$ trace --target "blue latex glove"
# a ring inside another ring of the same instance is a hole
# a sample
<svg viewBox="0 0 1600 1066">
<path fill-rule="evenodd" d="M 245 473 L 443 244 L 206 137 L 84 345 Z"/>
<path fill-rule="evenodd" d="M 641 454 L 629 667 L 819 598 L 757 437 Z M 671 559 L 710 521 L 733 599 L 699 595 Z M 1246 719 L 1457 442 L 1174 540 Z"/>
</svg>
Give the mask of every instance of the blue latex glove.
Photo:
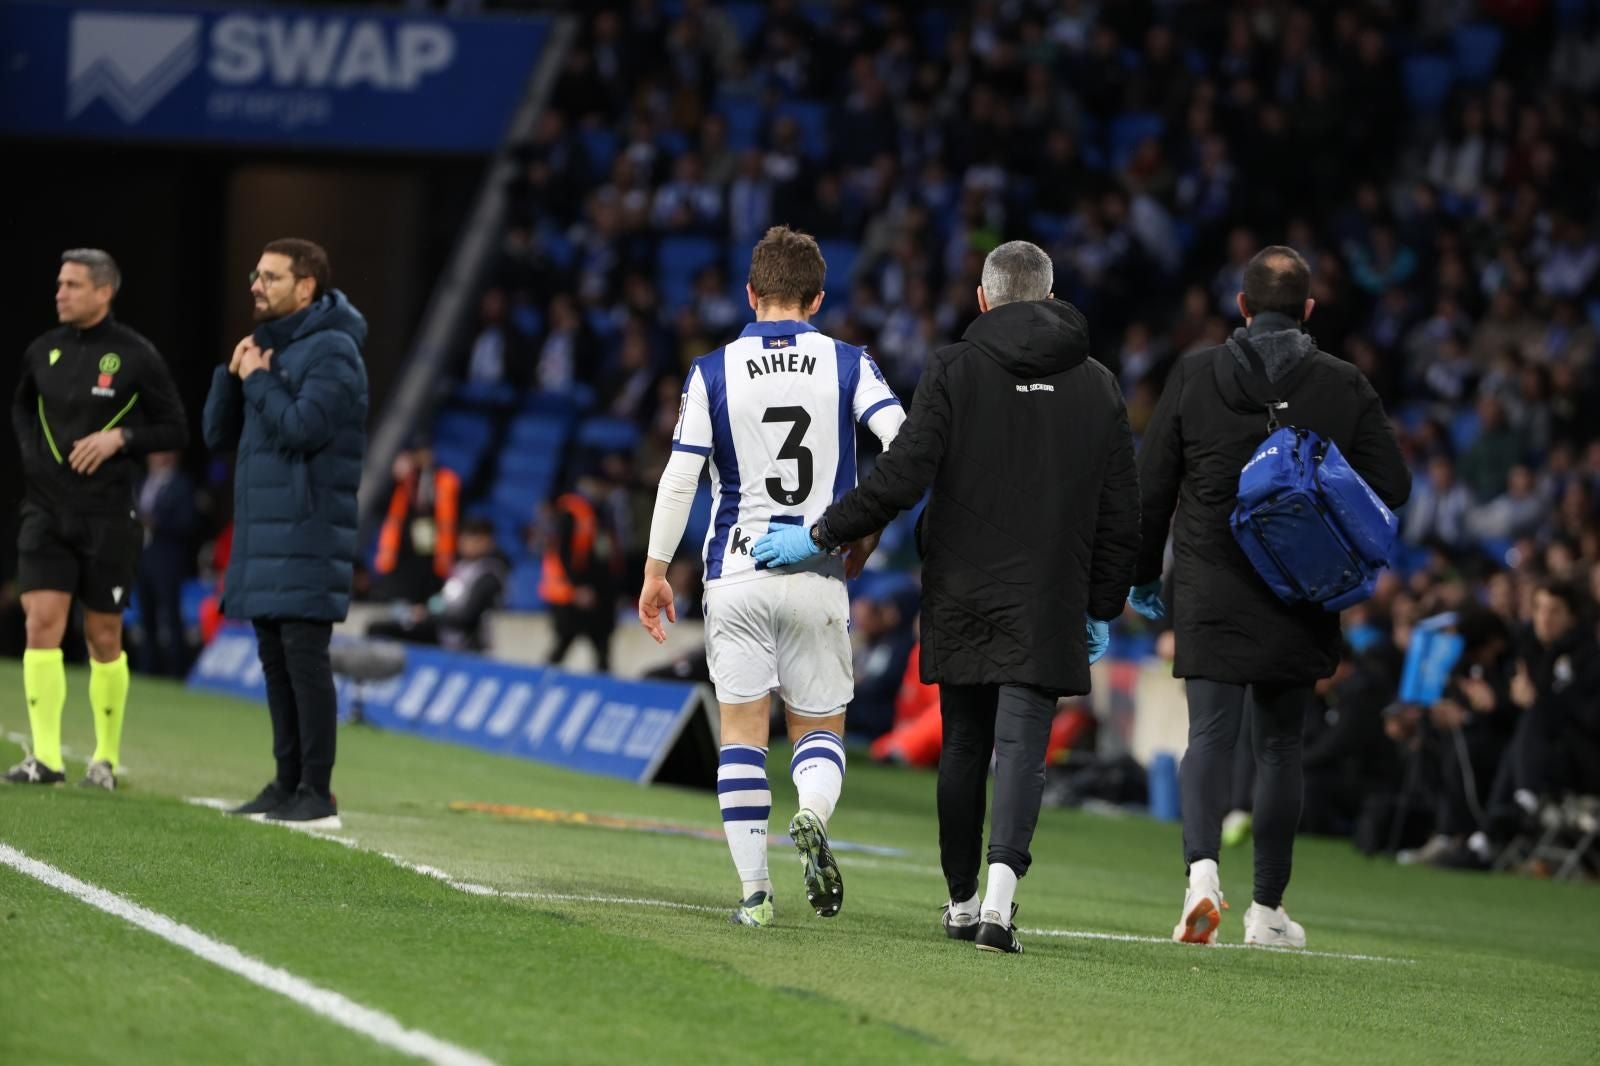
<svg viewBox="0 0 1600 1066">
<path fill-rule="evenodd" d="M 787 524 L 768 528 L 769 532 L 757 542 L 752 552 L 754 558 L 770 567 L 787 566 L 802 562 L 822 552 L 811 539 L 810 529 L 804 526 Z"/>
<path fill-rule="evenodd" d="M 1130 589 L 1129 601 L 1136 613 L 1149 620 L 1160 620 L 1166 616 L 1166 608 L 1161 598 L 1161 583 L 1159 579 Z"/>
<path fill-rule="evenodd" d="M 1086 639 L 1088 650 L 1088 660 L 1091 665 L 1096 662 L 1106 653 L 1109 642 L 1109 623 L 1086 617 L 1085 622 Z"/>
</svg>

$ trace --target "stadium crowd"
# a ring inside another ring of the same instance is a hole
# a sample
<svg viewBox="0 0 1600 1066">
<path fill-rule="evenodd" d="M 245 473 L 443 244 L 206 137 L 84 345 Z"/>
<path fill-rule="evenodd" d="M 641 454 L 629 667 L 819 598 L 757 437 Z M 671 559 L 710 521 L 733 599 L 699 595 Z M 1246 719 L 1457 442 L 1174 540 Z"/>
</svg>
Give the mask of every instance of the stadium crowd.
<svg viewBox="0 0 1600 1066">
<path fill-rule="evenodd" d="M 1187 352 L 1219 343 L 1234 326 L 1242 265 L 1261 244 L 1282 240 L 1311 261 L 1317 307 L 1308 326 L 1322 348 L 1356 363 L 1380 391 L 1418 478 L 1403 520 L 1404 559 L 1375 600 L 1348 616 L 1352 656 L 1330 688 L 1330 703 L 1364 707 L 1339 729 L 1315 722 L 1309 767 L 1327 793 L 1307 825 L 1325 832 L 1396 826 L 1431 859 L 1484 862 L 1463 845 L 1527 797 L 1567 786 L 1600 792 L 1600 680 L 1587 673 L 1600 577 L 1600 440 L 1595 439 L 1600 260 L 1592 175 L 1600 158 L 1600 10 L 1585 4 L 1026 4 L 723 5 L 689 0 L 599 7 L 588 18 L 534 137 L 522 146 L 503 253 L 461 374 L 549 391 L 587 385 L 604 413 L 637 421 L 646 441 L 618 492 L 648 498 L 668 447 L 686 363 L 724 340 L 744 317 L 741 257 L 768 224 L 784 220 L 817 235 L 831 261 L 822 329 L 870 348 L 899 392 L 910 395 L 931 350 L 956 338 L 975 315 L 974 291 L 984 254 L 1009 236 L 1039 240 L 1057 262 L 1056 293 L 1087 312 L 1097 356 L 1120 374 L 1137 432 L 1149 417 L 1168 369 Z M 1404 653 L 1419 619 L 1459 608 L 1470 647 L 1445 699 L 1392 711 Z M 893 586 L 863 614 L 871 676 L 894 676 L 913 648 L 903 590 Z M 1577 615 L 1577 650 L 1557 655 L 1530 630 L 1543 588 Z M 1529 757 L 1530 712 L 1560 697 L 1573 704 L 1554 728 L 1559 760 Z"/>
<path fill-rule="evenodd" d="M 558 484 L 586 483 L 618 540 L 608 573 L 638 573 L 656 481 L 668 455 L 687 363 L 726 340 L 748 316 L 742 286 L 750 247 L 770 223 L 787 222 L 818 236 L 830 265 L 821 329 L 870 349 L 899 393 L 910 398 L 929 354 L 968 326 L 983 257 L 1006 238 L 1034 239 L 1053 254 L 1057 294 L 1086 312 L 1095 354 L 1120 376 L 1136 434 L 1149 419 L 1167 372 L 1185 353 L 1220 343 L 1237 323 L 1242 265 L 1263 244 L 1285 242 L 1311 263 L 1316 308 L 1307 326 L 1321 348 L 1357 364 L 1381 394 L 1415 474 L 1399 566 L 1345 623 L 1350 655 L 1326 688 L 1326 713 L 1309 724 L 1307 829 L 1356 835 L 1374 849 L 1426 842 L 1418 858 L 1480 866 L 1561 790 L 1600 794 L 1600 654 L 1593 641 L 1600 588 L 1600 250 L 1593 174 L 1600 172 L 1600 4 L 1454 0 L 1348 3 L 1027 2 L 818 4 L 643 0 L 590 5 L 533 136 L 515 148 L 518 165 L 497 262 L 455 369 L 463 387 L 589 398 L 591 411 L 636 425 L 638 446 L 572 457 Z M 898 680 L 915 661 L 915 588 L 889 577 L 857 602 L 858 668 L 874 734 L 891 726 Z M 1443 697 L 1425 707 L 1396 704 L 1403 660 L 1421 619 L 1458 610 L 1468 648 Z M 183 485 L 184 515 L 148 501 L 152 527 L 190 538 L 194 491 Z M 490 477 L 482 470 L 459 484 L 463 522 L 483 513 Z M 435 624 L 444 560 L 407 625 Z M 689 615 L 697 602 L 690 545 L 672 575 Z M 517 559 L 540 554 L 548 528 L 512 543 L 498 526 L 499 550 Z M 880 562 L 914 569 L 913 552 L 888 540 Z M 472 645 L 484 603 L 475 604 L 460 641 Z M 488 526 L 471 527 L 486 557 Z M 626 591 L 608 576 L 602 598 Z"/>
</svg>

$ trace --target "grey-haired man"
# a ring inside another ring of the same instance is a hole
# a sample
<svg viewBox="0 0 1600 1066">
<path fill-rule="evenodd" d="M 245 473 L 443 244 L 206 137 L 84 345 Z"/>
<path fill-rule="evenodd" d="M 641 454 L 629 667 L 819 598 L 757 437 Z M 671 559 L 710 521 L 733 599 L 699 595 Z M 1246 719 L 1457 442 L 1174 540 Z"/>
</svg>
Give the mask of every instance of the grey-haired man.
<svg viewBox="0 0 1600 1066">
<path fill-rule="evenodd" d="M 1016 882 L 1028 869 L 1044 783 L 1046 745 L 1058 698 L 1090 691 L 1089 664 L 1105 651 L 1106 622 L 1120 614 L 1138 550 L 1138 486 L 1125 405 L 1113 373 L 1090 357 L 1086 322 L 1076 309 L 1053 298 L 1050 257 L 1033 244 L 1017 241 L 998 246 L 986 260 L 977 299 L 983 312 L 958 342 L 936 352 L 927 366 L 906 423 L 871 475 L 833 504 L 813 528 L 781 527 L 758 543 L 754 556 L 769 565 L 788 565 L 876 532 L 932 489 L 916 538 L 924 559 L 921 667 L 923 681 L 939 684 L 944 727 L 938 789 L 941 858 L 950 894 L 944 920 L 946 934 L 993 952 L 1020 953 L 1013 925 Z M 997 763 L 986 891 L 980 904 L 978 884 L 990 752 Z"/>
</svg>

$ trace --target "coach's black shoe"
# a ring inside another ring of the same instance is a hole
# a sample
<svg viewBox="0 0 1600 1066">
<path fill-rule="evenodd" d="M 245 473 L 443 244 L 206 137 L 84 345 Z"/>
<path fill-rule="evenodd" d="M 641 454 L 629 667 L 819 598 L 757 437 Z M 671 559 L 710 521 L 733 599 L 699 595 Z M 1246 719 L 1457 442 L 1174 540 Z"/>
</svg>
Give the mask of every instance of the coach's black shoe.
<svg viewBox="0 0 1600 1066">
<path fill-rule="evenodd" d="M 321 796 L 308 786 L 302 784 L 288 803 L 264 815 L 265 821 L 292 824 L 299 828 L 337 829 L 342 827 L 337 808 L 331 798 Z"/>
<path fill-rule="evenodd" d="M 953 903 L 948 902 L 941 907 L 941 924 L 947 937 L 951 939 L 970 942 L 976 939 L 980 921 L 979 915 L 957 912 Z"/>
<path fill-rule="evenodd" d="M 1023 953 L 1023 947 L 1017 937 L 1014 922 L 1018 906 L 1013 902 L 1010 918 L 1006 922 L 988 921 L 988 915 L 997 912 L 986 912 L 983 921 L 979 924 L 975 938 L 977 950 L 996 953 Z"/>
<path fill-rule="evenodd" d="M 39 761 L 32 755 L 28 755 L 23 761 L 10 769 L 3 779 L 6 782 L 14 784 L 31 784 L 52 785 L 66 781 L 66 774 L 62 771 L 53 770 Z"/>
<path fill-rule="evenodd" d="M 106 760 L 97 760 L 90 763 L 83 778 L 78 783 L 79 788 L 94 788 L 109 791 L 115 791 L 117 787 L 117 779 L 110 762 Z"/>
<path fill-rule="evenodd" d="M 263 788 L 251 801 L 231 809 L 227 813 L 236 815 L 261 816 L 276 811 L 293 799 L 295 793 L 284 788 L 274 781 Z"/>
</svg>

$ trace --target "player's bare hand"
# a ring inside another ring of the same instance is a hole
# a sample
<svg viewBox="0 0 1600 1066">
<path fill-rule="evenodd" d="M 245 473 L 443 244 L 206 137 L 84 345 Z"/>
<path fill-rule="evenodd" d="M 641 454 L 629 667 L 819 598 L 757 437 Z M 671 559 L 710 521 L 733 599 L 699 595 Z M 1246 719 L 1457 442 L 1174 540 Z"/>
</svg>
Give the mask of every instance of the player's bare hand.
<svg viewBox="0 0 1600 1066">
<path fill-rule="evenodd" d="M 1519 663 L 1518 668 L 1511 685 L 1510 694 L 1514 703 L 1523 710 L 1531 709 L 1537 699 L 1537 690 L 1529 674 L 1525 663 Z"/>
<path fill-rule="evenodd" d="M 881 538 L 881 531 L 847 544 L 843 550 L 846 578 L 852 580 L 860 576 L 868 560 L 876 549 Z"/>
<path fill-rule="evenodd" d="M 88 435 L 76 441 L 69 457 L 69 464 L 74 471 L 84 476 L 93 475 L 105 461 L 122 449 L 124 445 L 124 436 L 121 429 L 115 428 Z"/>
<path fill-rule="evenodd" d="M 252 374 L 261 370 L 270 370 L 270 361 L 274 352 L 273 348 L 262 351 L 258 348 L 252 348 L 245 352 L 240 364 L 239 373 L 241 380 L 247 379 Z"/>
<path fill-rule="evenodd" d="M 236 346 L 231 357 L 228 369 L 230 374 L 239 375 L 242 362 L 246 353 L 250 351 L 259 351 L 259 347 L 252 334 L 247 334 Z"/>
<path fill-rule="evenodd" d="M 657 644 L 665 644 L 666 636 L 661 618 L 664 611 L 667 620 L 676 623 L 676 614 L 674 594 L 670 584 L 664 577 L 646 576 L 638 604 L 638 615 L 642 626 Z"/>
</svg>

